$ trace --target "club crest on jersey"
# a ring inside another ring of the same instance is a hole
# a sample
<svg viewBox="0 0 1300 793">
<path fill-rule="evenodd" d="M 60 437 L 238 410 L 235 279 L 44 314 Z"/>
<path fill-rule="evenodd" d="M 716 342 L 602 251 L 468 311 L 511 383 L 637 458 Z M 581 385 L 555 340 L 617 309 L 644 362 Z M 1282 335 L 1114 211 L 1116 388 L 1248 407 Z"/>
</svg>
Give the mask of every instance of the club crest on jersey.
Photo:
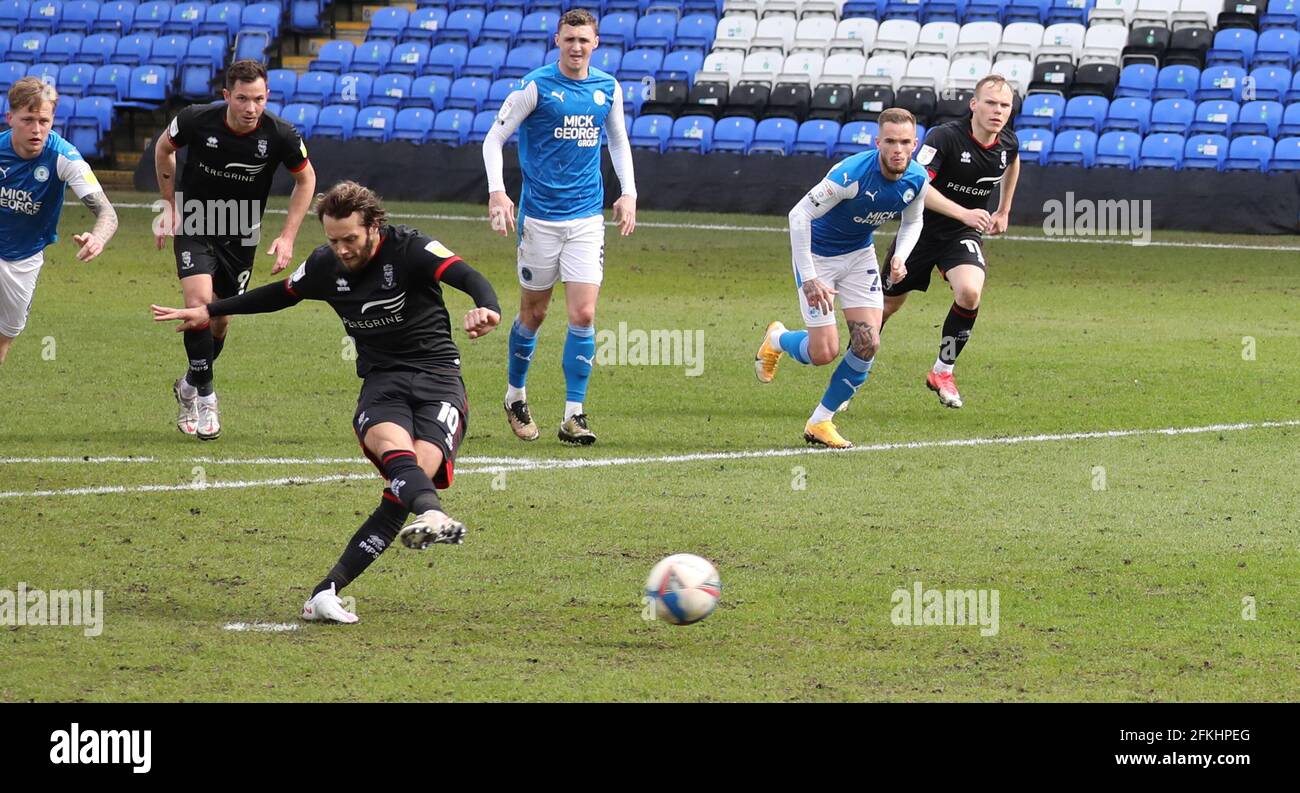
<svg viewBox="0 0 1300 793">
<path fill-rule="evenodd" d="M 909 203 L 914 200 L 916 195 L 915 191 L 909 188 L 904 192 L 903 197 L 904 202 Z"/>
<path fill-rule="evenodd" d="M 596 89 L 593 94 L 593 101 L 598 106 L 603 106 L 606 101 L 606 95 L 602 90 Z"/>
<path fill-rule="evenodd" d="M 393 267 L 391 263 L 387 263 L 383 265 L 383 289 L 389 289 L 394 288 L 395 284 Z"/>
<path fill-rule="evenodd" d="M 1005 149 L 1001 151 L 1001 167 L 1003 168 L 1007 167 L 1007 152 Z"/>
<path fill-rule="evenodd" d="M 268 143 L 267 139 L 263 138 L 258 140 L 258 144 L 256 154 L 257 158 L 266 158 L 268 155 Z"/>
<path fill-rule="evenodd" d="M 35 168 L 33 172 L 33 177 L 39 182 L 45 182 L 49 179 L 50 173 L 48 168 L 42 165 Z"/>
</svg>

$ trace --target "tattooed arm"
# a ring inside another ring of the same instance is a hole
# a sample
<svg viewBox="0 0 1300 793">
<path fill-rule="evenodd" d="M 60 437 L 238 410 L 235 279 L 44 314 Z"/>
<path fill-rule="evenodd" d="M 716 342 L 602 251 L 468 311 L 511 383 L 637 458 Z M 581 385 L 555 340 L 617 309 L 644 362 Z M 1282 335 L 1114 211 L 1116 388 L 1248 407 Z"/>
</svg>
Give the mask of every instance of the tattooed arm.
<svg viewBox="0 0 1300 793">
<path fill-rule="evenodd" d="M 89 261 L 98 256 L 117 230 L 119 221 L 116 212 L 104 192 L 98 191 L 80 197 L 82 201 L 97 217 L 91 232 L 75 235 L 73 240 L 81 247 L 77 255 L 78 260 Z"/>
</svg>

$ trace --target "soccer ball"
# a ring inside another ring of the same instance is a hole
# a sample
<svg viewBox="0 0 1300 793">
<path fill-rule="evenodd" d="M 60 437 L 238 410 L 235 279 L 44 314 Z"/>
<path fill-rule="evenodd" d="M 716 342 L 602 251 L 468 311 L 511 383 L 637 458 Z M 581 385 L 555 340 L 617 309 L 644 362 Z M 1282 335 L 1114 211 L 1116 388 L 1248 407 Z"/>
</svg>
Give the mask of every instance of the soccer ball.
<svg viewBox="0 0 1300 793">
<path fill-rule="evenodd" d="M 675 554 L 664 559 L 655 565 L 647 579 L 643 615 L 647 619 L 658 619 L 677 625 L 691 624 L 700 621 L 713 612 L 721 595 L 721 581 L 716 568 L 709 561 L 692 554 Z"/>
</svg>

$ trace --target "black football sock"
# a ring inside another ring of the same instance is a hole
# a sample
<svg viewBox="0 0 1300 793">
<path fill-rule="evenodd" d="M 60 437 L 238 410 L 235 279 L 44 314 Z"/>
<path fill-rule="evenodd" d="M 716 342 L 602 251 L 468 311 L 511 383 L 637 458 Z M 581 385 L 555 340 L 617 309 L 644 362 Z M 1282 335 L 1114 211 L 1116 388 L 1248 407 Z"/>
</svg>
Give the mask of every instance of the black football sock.
<svg viewBox="0 0 1300 793">
<path fill-rule="evenodd" d="M 186 377 L 187 382 L 196 388 L 200 396 L 210 396 L 213 392 L 213 356 L 214 342 L 210 327 L 206 326 L 200 330 L 184 332 L 184 343 L 189 361 L 189 367 Z"/>
<path fill-rule="evenodd" d="M 939 357 L 940 362 L 950 365 L 954 364 L 969 339 L 978 314 L 978 308 L 972 309 L 965 309 L 954 302 L 951 307 L 943 325 Z"/>
<path fill-rule="evenodd" d="M 214 363 L 217 358 L 218 359 L 224 347 L 225 337 L 219 337 L 213 336 L 213 350 L 212 359 Z"/>
<path fill-rule="evenodd" d="M 400 530 L 408 513 L 407 509 L 392 494 L 390 490 L 386 489 L 380 504 L 349 541 L 338 561 L 327 575 L 313 591 L 313 597 L 333 585 L 337 593 L 354 580 L 390 545 Z"/>
<path fill-rule="evenodd" d="M 440 509 L 440 502 L 432 481 L 419 465 L 415 453 L 409 450 L 392 450 L 381 456 L 381 461 L 385 477 L 389 480 L 389 488 L 410 513 L 420 514 L 431 509 Z"/>
</svg>

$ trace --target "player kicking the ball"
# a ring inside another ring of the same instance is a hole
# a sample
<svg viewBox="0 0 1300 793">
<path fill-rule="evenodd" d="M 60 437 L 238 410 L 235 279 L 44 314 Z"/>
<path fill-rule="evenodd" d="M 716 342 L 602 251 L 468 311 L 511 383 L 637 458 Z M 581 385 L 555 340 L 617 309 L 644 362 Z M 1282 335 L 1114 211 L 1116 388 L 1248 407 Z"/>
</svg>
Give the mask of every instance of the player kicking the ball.
<svg viewBox="0 0 1300 793">
<path fill-rule="evenodd" d="M 849 345 L 822 398 L 803 428 L 806 442 L 843 450 L 853 445 L 839 434 L 832 420 L 837 409 L 843 409 L 866 380 L 879 347 L 882 318 L 881 281 L 873 245 L 873 232 L 879 225 L 902 215 L 895 254 L 889 259 L 895 281 L 905 276 L 904 262 L 921 233 L 923 198 L 927 190 L 925 170 L 910 159 L 916 145 L 915 119 L 909 111 L 891 107 L 880 114 L 877 150 L 858 153 L 840 162 L 788 213 L 795 279 L 806 330 L 790 331 L 779 321 L 772 322 L 766 330 L 755 361 L 757 379 L 765 384 L 772 381 L 783 353 L 800 363 L 821 366 L 833 362 L 839 354 L 839 339 L 833 299 L 838 295 L 849 331 Z"/>
<path fill-rule="evenodd" d="M 423 549 L 434 543 L 461 544 L 466 527 L 443 512 L 436 489 L 452 485 L 454 459 L 467 428 L 467 402 L 460 370 L 460 354 L 453 340 L 441 286 L 450 285 L 472 296 L 476 306 L 463 319 L 469 338 L 481 337 L 499 324 L 500 310 L 495 292 L 486 279 L 440 243 L 409 227 L 388 225 L 378 197 L 366 187 L 345 180 L 318 197 L 317 212 L 329 243 L 316 249 L 289 279 L 198 307 L 180 309 L 152 306 L 156 321 L 180 320 L 179 332 L 206 324 L 211 317 L 277 311 L 309 298 L 327 302 L 339 316 L 357 348 L 357 374 L 363 381 L 353 425 L 364 451 L 387 481 L 379 506 L 348 542 L 337 564 L 317 586 L 302 610 L 303 619 L 354 623 L 359 619 L 344 608 L 337 593 L 362 573 L 396 537 L 409 548 Z M 410 512 L 419 516 L 403 528 L 402 524 Z"/>
</svg>

